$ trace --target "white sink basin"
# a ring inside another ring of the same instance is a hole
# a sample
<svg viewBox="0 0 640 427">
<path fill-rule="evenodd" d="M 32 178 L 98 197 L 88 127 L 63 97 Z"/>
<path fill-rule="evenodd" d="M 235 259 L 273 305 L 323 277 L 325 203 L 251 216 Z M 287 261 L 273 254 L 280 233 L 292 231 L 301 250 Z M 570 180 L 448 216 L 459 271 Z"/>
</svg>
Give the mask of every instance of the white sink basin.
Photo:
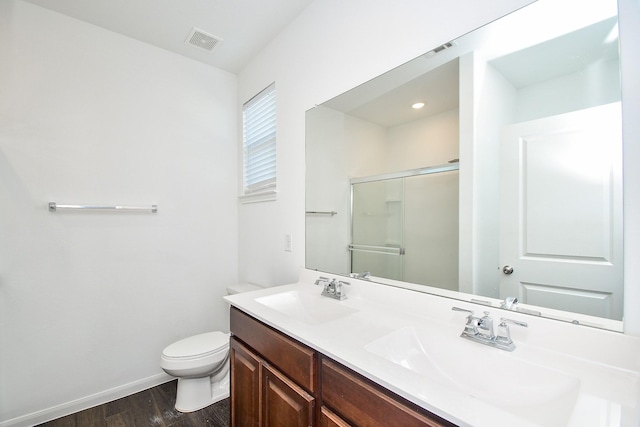
<svg viewBox="0 0 640 427">
<path fill-rule="evenodd" d="M 355 313 L 358 310 L 345 306 L 343 302 L 331 299 L 320 295 L 320 289 L 317 295 L 307 292 L 301 292 L 296 290 L 293 290 L 257 298 L 256 297 L 255 301 L 280 313 L 299 321 L 311 324 L 317 324 L 332 321 Z"/>
<path fill-rule="evenodd" d="M 456 334 L 425 326 L 424 328 L 406 327 L 391 333 L 366 345 L 366 350 L 413 372 L 424 376 L 426 381 L 435 381 L 478 399 L 494 405 L 537 424 L 545 426 L 564 426 L 573 412 L 581 381 L 563 373 L 537 364 L 518 355 L 523 349 L 517 349 L 512 353 L 462 339 Z"/>
</svg>

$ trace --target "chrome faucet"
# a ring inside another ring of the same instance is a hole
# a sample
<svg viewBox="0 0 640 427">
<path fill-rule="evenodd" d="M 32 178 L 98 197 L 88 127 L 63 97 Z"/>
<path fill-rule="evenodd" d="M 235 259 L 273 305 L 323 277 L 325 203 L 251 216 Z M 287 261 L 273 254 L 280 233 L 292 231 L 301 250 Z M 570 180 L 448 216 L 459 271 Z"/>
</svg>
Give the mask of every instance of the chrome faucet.
<svg viewBox="0 0 640 427">
<path fill-rule="evenodd" d="M 515 345 L 512 340 L 510 335 L 510 331 L 508 323 L 514 324 L 519 326 L 526 327 L 528 326 L 526 322 L 513 320 L 506 318 L 501 318 L 500 324 L 498 325 L 499 331 L 503 333 L 496 336 L 496 342 L 500 343 L 500 348 L 505 347 L 506 350 L 511 351 L 515 350 Z"/>
<path fill-rule="evenodd" d="M 345 281 L 339 281 L 335 279 L 331 279 L 324 277 L 320 277 L 315 281 L 315 285 L 323 284 L 323 290 L 321 294 L 322 296 L 326 296 L 335 299 L 339 300 L 343 300 L 347 298 L 347 296 L 343 288 L 344 285 L 350 285 L 350 283 Z"/>
<path fill-rule="evenodd" d="M 513 351 L 515 347 L 510 335 L 509 324 L 513 324 L 524 327 L 528 326 L 526 322 L 518 321 L 501 317 L 497 330 L 497 335 L 494 330 L 493 319 L 489 316 L 489 312 L 485 311 L 483 317 L 475 317 L 473 311 L 464 309 L 457 307 L 451 307 L 455 311 L 460 311 L 468 313 L 465 326 L 460 336 L 469 340 L 508 351 Z"/>
<path fill-rule="evenodd" d="M 371 273 L 369 271 L 365 271 L 361 273 L 352 273 L 351 272 L 350 277 L 355 278 L 366 280 L 370 280 Z"/>
<path fill-rule="evenodd" d="M 516 310 L 516 307 L 518 303 L 519 302 L 517 297 L 506 297 L 504 301 L 500 303 L 500 307 L 509 310 Z"/>
<path fill-rule="evenodd" d="M 479 319 L 477 328 L 478 334 L 484 337 L 489 340 L 493 340 L 496 336 L 494 332 L 493 319 L 489 316 L 489 312 L 485 311 L 483 317 Z"/>
<path fill-rule="evenodd" d="M 316 286 L 321 284 L 324 285 L 328 284 L 329 282 L 329 278 L 320 276 L 315 282 L 314 282 Z"/>
</svg>

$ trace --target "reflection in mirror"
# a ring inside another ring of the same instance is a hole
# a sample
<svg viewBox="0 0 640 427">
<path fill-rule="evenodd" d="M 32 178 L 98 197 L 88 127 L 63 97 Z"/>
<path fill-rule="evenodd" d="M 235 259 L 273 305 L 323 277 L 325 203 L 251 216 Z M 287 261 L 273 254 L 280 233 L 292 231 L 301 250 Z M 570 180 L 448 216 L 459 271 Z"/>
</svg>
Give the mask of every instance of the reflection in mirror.
<svg viewBox="0 0 640 427">
<path fill-rule="evenodd" d="M 346 275 L 370 271 L 373 280 L 475 301 L 498 307 L 506 301 L 509 309 L 621 330 L 623 298 L 622 267 L 622 177 L 621 105 L 616 0 L 604 0 L 587 6 L 575 0 L 542 0 L 438 48 L 307 112 L 306 121 L 306 268 Z"/>
<path fill-rule="evenodd" d="M 351 242 L 349 246 L 352 272 L 368 271 L 372 276 L 423 284 L 437 283 L 439 288 L 458 290 L 458 162 L 453 164 L 384 175 L 352 179 Z"/>
</svg>

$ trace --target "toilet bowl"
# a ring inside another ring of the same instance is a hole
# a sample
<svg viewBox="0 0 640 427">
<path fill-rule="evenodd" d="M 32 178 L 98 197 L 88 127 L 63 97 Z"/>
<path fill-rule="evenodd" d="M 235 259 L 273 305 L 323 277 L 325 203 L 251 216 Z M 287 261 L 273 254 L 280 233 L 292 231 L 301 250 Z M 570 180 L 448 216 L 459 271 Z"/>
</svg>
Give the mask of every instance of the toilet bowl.
<svg viewBox="0 0 640 427">
<path fill-rule="evenodd" d="M 189 337 L 178 341 L 166 347 L 162 352 L 160 365 L 166 373 L 178 378 L 178 382 L 175 407 L 179 412 L 191 412 L 201 409 L 229 396 L 229 334 L 215 331 Z"/>
<path fill-rule="evenodd" d="M 179 412 L 193 412 L 229 397 L 229 340 L 230 334 L 217 331 L 213 331 L 185 338 L 166 347 L 162 352 L 160 366 L 168 374 L 178 378 L 178 382 L 175 407 Z M 232 294 L 260 289 L 257 285 L 241 284 L 228 287 L 227 293 Z"/>
</svg>

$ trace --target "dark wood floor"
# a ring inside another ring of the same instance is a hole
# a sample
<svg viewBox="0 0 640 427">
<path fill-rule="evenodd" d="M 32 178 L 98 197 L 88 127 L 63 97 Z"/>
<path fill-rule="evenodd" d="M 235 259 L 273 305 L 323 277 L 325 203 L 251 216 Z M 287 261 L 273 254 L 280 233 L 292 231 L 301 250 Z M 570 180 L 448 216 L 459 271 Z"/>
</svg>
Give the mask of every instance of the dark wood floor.
<svg viewBox="0 0 640 427">
<path fill-rule="evenodd" d="M 177 379 L 156 387 L 101 405 L 42 424 L 39 426 L 50 427 L 90 427 L 94 426 L 113 427 L 146 427 L 150 426 L 165 427 L 198 427 L 202 426 L 215 427 L 230 427 L 230 401 L 226 399 L 199 411 L 188 413 L 180 413 L 174 409 L 177 383 Z"/>
</svg>

